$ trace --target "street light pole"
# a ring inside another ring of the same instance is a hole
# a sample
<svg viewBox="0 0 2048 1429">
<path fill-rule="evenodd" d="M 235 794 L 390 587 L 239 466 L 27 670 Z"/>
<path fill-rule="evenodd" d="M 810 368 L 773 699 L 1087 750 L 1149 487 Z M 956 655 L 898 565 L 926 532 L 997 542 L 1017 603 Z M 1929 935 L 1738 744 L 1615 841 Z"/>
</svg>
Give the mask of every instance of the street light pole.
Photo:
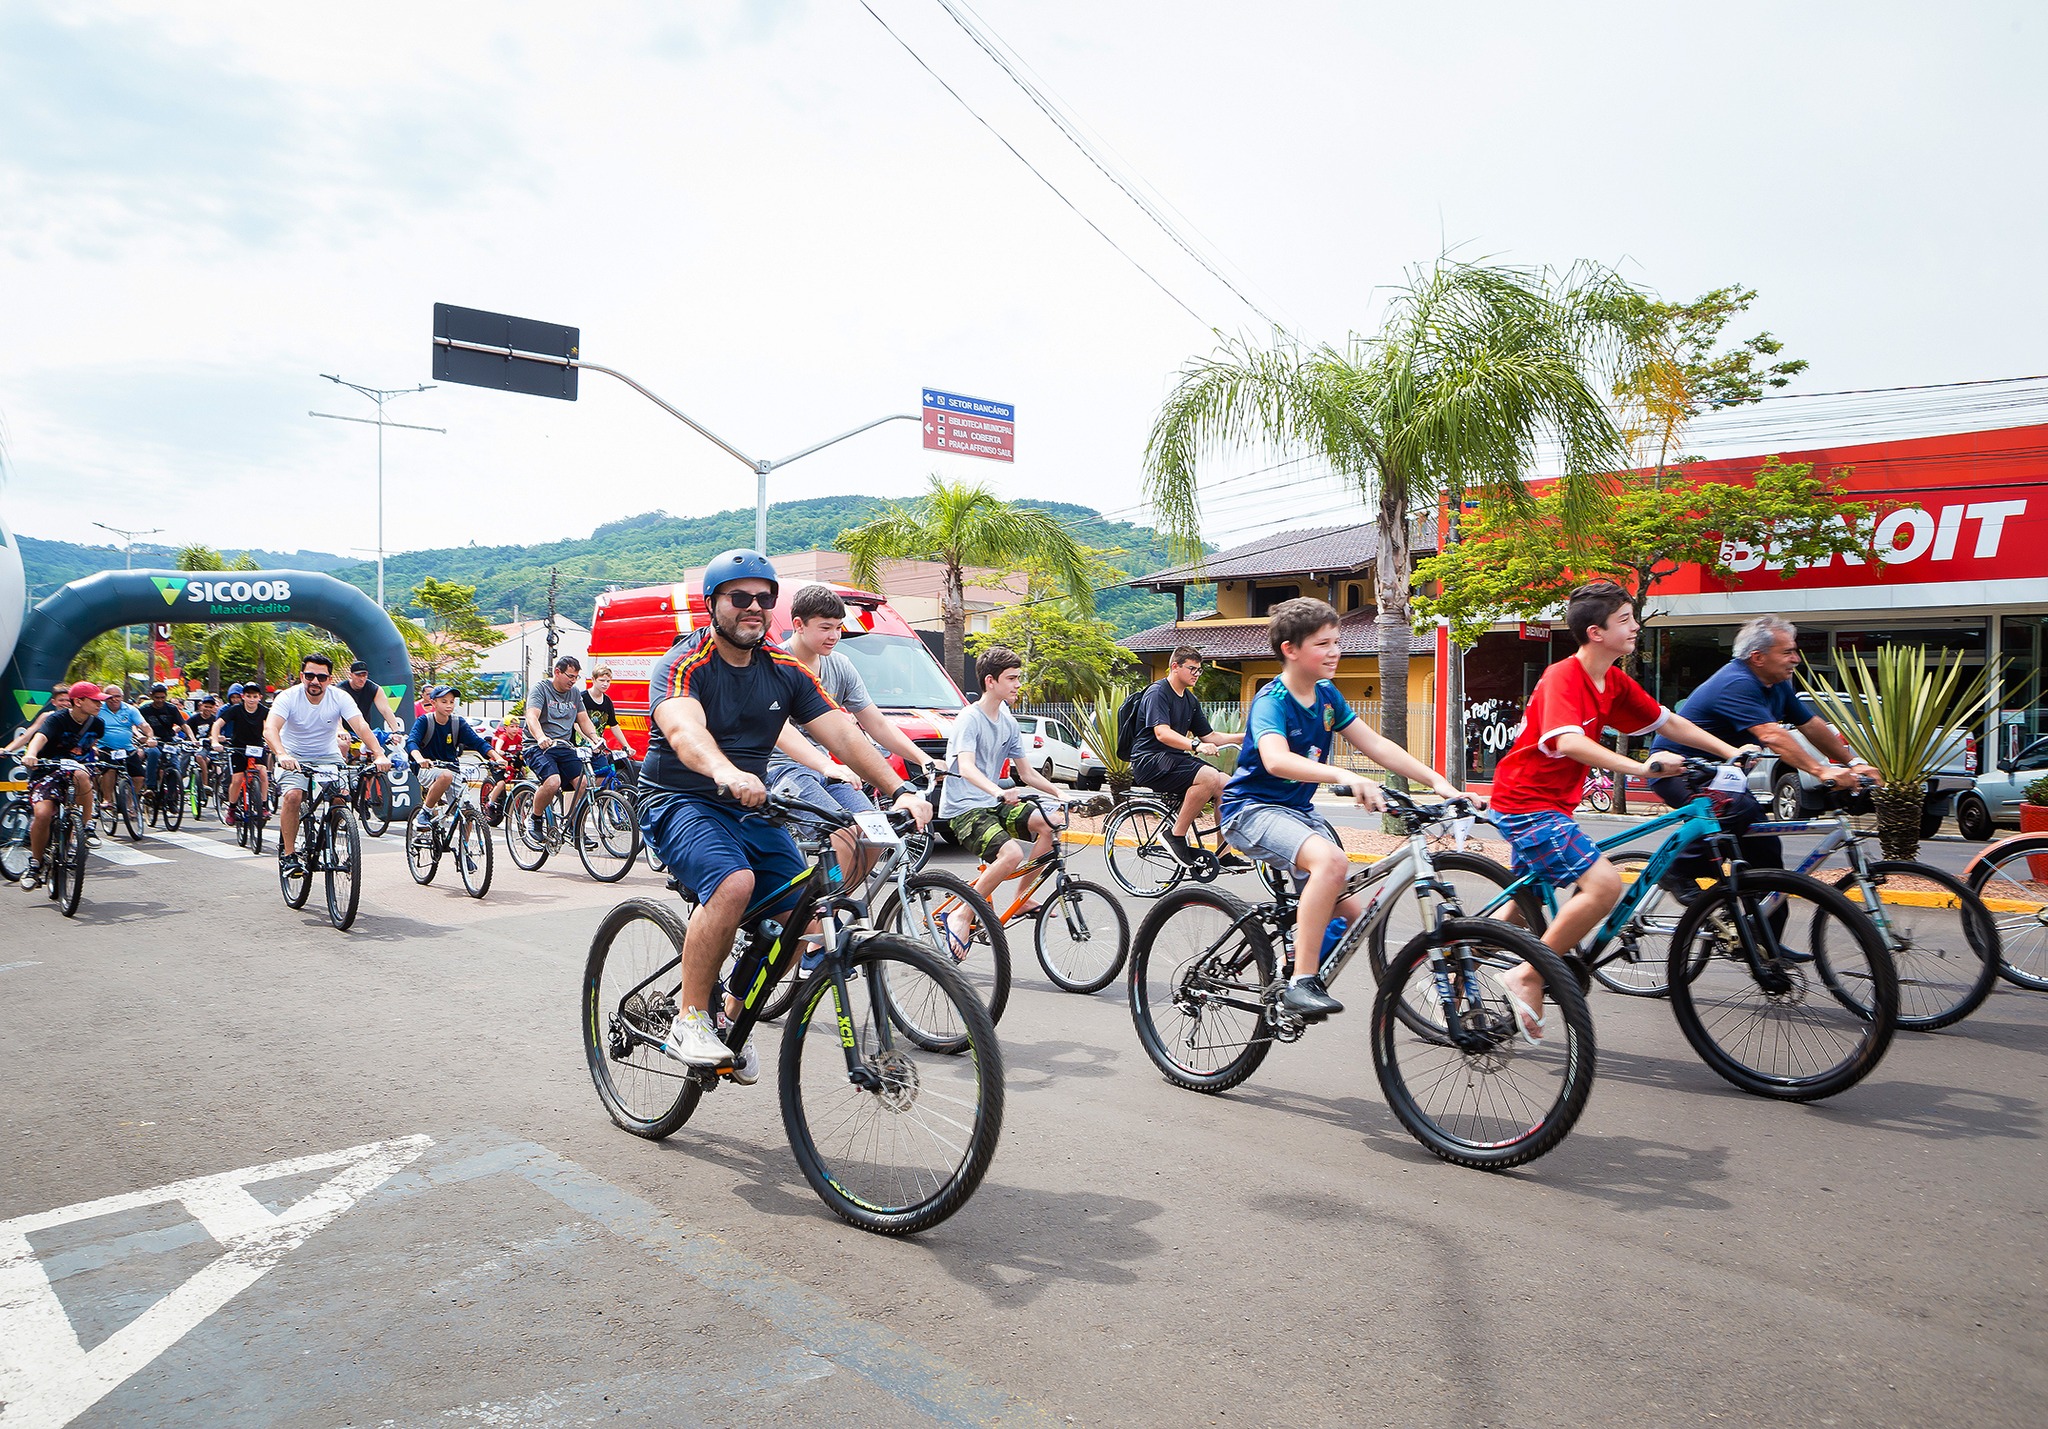
<svg viewBox="0 0 2048 1429">
<path fill-rule="evenodd" d="M 132 553 L 135 537 L 146 534 L 160 534 L 164 528 L 152 528 L 148 530 L 132 531 L 126 530 L 95 521 L 91 524 L 125 538 L 124 570 L 132 570 Z M 124 644 L 124 654 L 132 652 L 132 627 L 123 626 Z M 124 659 L 123 677 L 125 681 L 126 666 Z"/>
<path fill-rule="evenodd" d="M 380 610 L 385 607 L 384 577 L 383 486 L 383 431 L 388 426 L 445 434 L 447 429 L 386 421 L 384 414 L 385 402 L 394 397 L 432 390 L 435 384 L 420 384 L 408 389 L 378 389 L 347 381 L 334 374 L 319 374 L 330 381 L 353 390 L 369 398 L 376 404 L 377 416 L 375 420 L 309 411 L 310 416 L 376 425 L 377 429 L 377 603 Z"/>
</svg>

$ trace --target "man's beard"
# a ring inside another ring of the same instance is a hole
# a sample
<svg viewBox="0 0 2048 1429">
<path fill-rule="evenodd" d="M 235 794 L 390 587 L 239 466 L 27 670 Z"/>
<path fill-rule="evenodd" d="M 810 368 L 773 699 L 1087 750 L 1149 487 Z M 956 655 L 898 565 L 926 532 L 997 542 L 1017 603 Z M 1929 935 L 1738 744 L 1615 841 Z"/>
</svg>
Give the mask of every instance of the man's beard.
<svg viewBox="0 0 2048 1429">
<path fill-rule="evenodd" d="M 745 649 L 755 648 L 765 641 L 767 632 L 766 620 L 762 621 L 756 633 L 743 636 L 739 626 L 740 616 L 735 612 L 730 615 L 731 625 L 714 615 L 714 628 L 719 636 L 731 643 Z"/>
</svg>

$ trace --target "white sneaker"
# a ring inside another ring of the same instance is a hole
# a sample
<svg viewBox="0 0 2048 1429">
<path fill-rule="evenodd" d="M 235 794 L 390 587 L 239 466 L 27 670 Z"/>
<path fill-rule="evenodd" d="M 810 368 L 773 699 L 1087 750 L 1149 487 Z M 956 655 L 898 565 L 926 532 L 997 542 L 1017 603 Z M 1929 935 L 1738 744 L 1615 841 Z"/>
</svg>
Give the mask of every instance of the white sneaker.
<svg viewBox="0 0 2048 1429">
<path fill-rule="evenodd" d="M 689 1066 L 713 1068 L 726 1067 L 734 1061 L 732 1051 L 719 1038 L 709 1015 L 701 1009 L 686 1009 L 673 1019 L 662 1051 Z"/>
<path fill-rule="evenodd" d="M 753 1042 L 750 1038 L 733 1062 L 729 1076 L 733 1083 L 744 1086 L 754 1085 L 759 1079 L 760 1059 Z"/>
<path fill-rule="evenodd" d="M 45 871 L 41 864 L 31 864 L 24 872 L 19 883 L 23 891 L 33 891 L 41 887 L 45 881 Z M 751 1043 L 748 1050 L 751 1052 Z"/>
</svg>

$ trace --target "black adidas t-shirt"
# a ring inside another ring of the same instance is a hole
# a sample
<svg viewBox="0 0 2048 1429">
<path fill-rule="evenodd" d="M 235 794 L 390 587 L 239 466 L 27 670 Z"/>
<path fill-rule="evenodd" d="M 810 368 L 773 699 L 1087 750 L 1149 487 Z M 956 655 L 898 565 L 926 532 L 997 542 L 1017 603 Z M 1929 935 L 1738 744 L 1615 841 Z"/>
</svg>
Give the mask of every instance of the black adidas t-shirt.
<svg viewBox="0 0 2048 1429">
<path fill-rule="evenodd" d="M 649 677 L 649 718 L 666 699 L 688 696 L 702 703 L 709 732 L 729 760 L 741 769 L 765 780 L 769 758 L 786 719 L 805 724 L 839 708 L 813 674 L 791 655 L 767 643 L 755 648 L 749 664 L 736 667 L 719 654 L 714 636 L 707 627 L 680 641 L 657 661 Z M 646 787 L 659 791 L 716 797 L 716 782 L 685 766 L 654 724 L 641 770 Z"/>
<path fill-rule="evenodd" d="M 216 723 L 215 730 L 230 751 L 263 745 L 263 728 L 270 712 L 270 705 L 261 703 L 254 711 L 247 710 L 238 700 L 234 706 L 222 714 Z"/>
</svg>

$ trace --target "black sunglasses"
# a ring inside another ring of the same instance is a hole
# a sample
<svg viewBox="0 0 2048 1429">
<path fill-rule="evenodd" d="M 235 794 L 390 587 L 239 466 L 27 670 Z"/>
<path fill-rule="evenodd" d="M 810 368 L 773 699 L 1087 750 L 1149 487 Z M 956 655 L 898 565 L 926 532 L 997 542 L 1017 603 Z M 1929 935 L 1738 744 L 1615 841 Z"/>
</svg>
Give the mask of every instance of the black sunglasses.
<svg viewBox="0 0 2048 1429">
<path fill-rule="evenodd" d="M 332 678 L 329 673 L 317 672 L 308 670 L 302 672 L 302 678 L 306 680 L 313 680 L 326 681 Z"/>
<path fill-rule="evenodd" d="M 775 597 L 773 592 L 756 593 L 740 591 L 720 592 L 735 610 L 744 610 L 754 606 L 766 611 L 771 610 Z"/>
</svg>

